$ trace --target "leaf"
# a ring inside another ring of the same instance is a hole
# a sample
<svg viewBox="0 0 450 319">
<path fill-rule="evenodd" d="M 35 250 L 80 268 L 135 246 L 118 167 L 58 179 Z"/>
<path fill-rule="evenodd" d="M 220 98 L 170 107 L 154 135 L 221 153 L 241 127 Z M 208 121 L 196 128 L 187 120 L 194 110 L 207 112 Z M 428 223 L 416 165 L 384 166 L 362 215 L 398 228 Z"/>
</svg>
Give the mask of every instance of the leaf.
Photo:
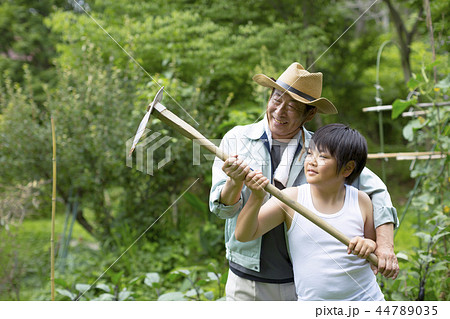
<svg viewBox="0 0 450 319">
<path fill-rule="evenodd" d="M 431 235 L 430 235 L 426 233 L 420 232 L 419 232 L 414 235 L 422 239 L 427 243 L 429 243 L 430 242 L 432 238 Z"/>
<path fill-rule="evenodd" d="M 123 301 L 128 299 L 131 295 L 132 293 L 131 291 L 127 291 L 125 290 L 120 292 L 118 297 L 119 301 Z"/>
<path fill-rule="evenodd" d="M 391 114 L 392 119 L 396 119 L 401 113 L 409 107 L 412 106 L 416 105 L 417 101 L 416 99 L 406 100 L 396 99 L 392 105 L 392 116 Z"/>
<path fill-rule="evenodd" d="M 419 129 L 423 127 L 425 124 L 420 121 L 420 119 L 416 119 L 411 121 L 403 128 L 403 135 L 406 140 L 411 141 L 414 139 L 414 132 Z"/>
<path fill-rule="evenodd" d="M 62 295 L 70 298 L 70 300 L 74 300 L 76 297 L 76 295 L 69 291 L 65 289 L 56 289 L 57 292 Z"/>
<path fill-rule="evenodd" d="M 412 78 L 408 81 L 407 85 L 408 87 L 411 91 L 412 91 L 416 89 L 420 84 L 420 81 L 416 80 L 418 79 Z"/>
<path fill-rule="evenodd" d="M 208 291 L 204 293 L 205 298 L 211 301 L 214 299 L 214 293 L 212 291 Z"/>
<path fill-rule="evenodd" d="M 185 276 L 190 276 L 188 275 L 192 272 L 190 270 L 186 269 L 178 269 L 180 270 L 176 270 L 171 273 L 176 274 L 181 274 Z"/>
<path fill-rule="evenodd" d="M 408 261 L 408 256 L 404 253 L 400 252 L 396 254 L 397 259 L 404 261 Z"/>
<path fill-rule="evenodd" d="M 160 282 L 160 277 L 158 273 L 154 272 L 150 273 L 147 273 L 145 278 L 144 283 L 148 286 L 154 287 L 152 286 L 155 284 Z"/>
<path fill-rule="evenodd" d="M 124 272 L 123 270 L 117 273 L 113 273 L 111 276 L 111 281 L 114 285 L 118 285 L 122 276 Z"/>
<path fill-rule="evenodd" d="M 183 196 L 190 205 L 199 212 L 208 212 L 209 210 L 207 203 L 206 203 L 203 201 L 196 195 L 192 193 L 188 192 L 186 192 Z"/>
<path fill-rule="evenodd" d="M 105 284 L 97 284 L 96 287 L 97 288 L 102 290 L 106 292 L 110 292 L 111 291 L 109 286 L 108 286 Z"/>
<path fill-rule="evenodd" d="M 227 272 L 221 276 L 220 281 L 221 284 L 225 285 L 227 281 L 228 277 L 228 273 Z"/>
<path fill-rule="evenodd" d="M 187 291 L 184 295 L 187 297 L 196 297 L 197 295 L 197 291 L 195 289 L 191 289 Z"/>
<path fill-rule="evenodd" d="M 114 296 L 114 295 L 107 293 L 103 293 L 105 294 L 102 294 L 98 297 L 93 300 L 100 301 L 113 301 L 115 297 Z"/>
<path fill-rule="evenodd" d="M 207 275 L 210 280 L 215 281 L 219 279 L 219 278 L 216 273 L 212 272 L 208 272 Z"/>
<path fill-rule="evenodd" d="M 436 242 L 441 238 L 449 234 L 450 232 L 443 232 L 445 233 L 441 233 L 434 236 L 432 238 L 433 241 Z"/>
<path fill-rule="evenodd" d="M 186 299 L 183 294 L 184 293 L 178 292 L 171 292 L 161 295 L 158 299 L 158 301 L 186 301 Z"/>
<path fill-rule="evenodd" d="M 210 262 L 207 266 L 207 270 L 210 272 L 214 272 L 216 271 L 216 267 L 214 263 Z"/>
<path fill-rule="evenodd" d="M 91 285 L 85 284 L 76 284 L 75 287 L 76 290 L 82 293 L 83 293 L 90 289 L 91 287 Z"/>
<path fill-rule="evenodd" d="M 437 88 L 442 89 L 443 93 L 445 94 L 450 86 L 450 75 L 446 75 L 448 76 L 444 79 L 438 82 L 435 86 Z"/>
<path fill-rule="evenodd" d="M 435 62 L 428 64 L 425 66 L 425 70 L 428 71 L 432 71 L 434 67 L 438 66 L 440 63 L 439 61 L 435 61 Z"/>
<path fill-rule="evenodd" d="M 446 261 L 442 261 L 435 264 L 431 267 L 429 271 L 431 272 L 440 271 L 447 271 L 448 267 L 448 262 Z"/>
<path fill-rule="evenodd" d="M 63 286 L 64 288 L 68 288 L 69 287 L 67 282 L 62 279 L 58 278 L 55 278 L 54 280 L 55 284 L 57 284 Z"/>
<path fill-rule="evenodd" d="M 183 292 L 188 290 L 189 288 L 193 286 L 192 282 L 187 278 L 184 278 L 183 282 L 182 283 L 179 287 L 178 290 Z"/>
<path fill-rule="evenodd" d="M 129 281 L 130 286 L 131 285 L 135 284 L 138 280 L 142 278 L 144 276 L 139 276 L 137 277 L 136 277 Z"/>
<path fill-rule="evenodd" d="M 209 282 L 209 280 L 208 280 L 201 279 L 197 281 L 196 284 L 198 286 L 203 286 Z"/>
<path fill-rule="evenodd" d="M 427 254 L 421 254 L 423 253 L 419 254 L 420 257 L 424 263 L 430 263 L 434 261 L 436 259 L 432 256 Z"/>
</svg>

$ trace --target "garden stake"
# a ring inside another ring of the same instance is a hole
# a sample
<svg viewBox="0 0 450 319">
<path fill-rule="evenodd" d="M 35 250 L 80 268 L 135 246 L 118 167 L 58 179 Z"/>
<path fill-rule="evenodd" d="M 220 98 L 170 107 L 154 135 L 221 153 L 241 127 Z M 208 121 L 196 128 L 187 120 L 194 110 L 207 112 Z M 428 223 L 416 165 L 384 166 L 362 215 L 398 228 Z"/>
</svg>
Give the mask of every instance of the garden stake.
<svg viewBox="0 0 450 319">
<path fill-rule="evenodd" d="M 154 112 L 155 116 L 164 123 L 170 126 L 186 137 L 192 140 L 209 151 L 214 154 L 219 158 L 224 161 L 229 158 L 229 155 L 224 152 L 205 137 L 198 131 L 190 125 L 171 112 L 163 105 L 160 102 L 162 98 L 162 93 L 163 87 L 158 92 L 150 108 L 142 121 L 135 138 L 136 145 L 139 139 L 136 139 L 140 130 L 143 131 L 145 127 L 141 127 L 143 123 L 148 121 L 149 114 L 153 109 L 158 112 Z M 351 240 L 344 234 L 315 214 L 310 210 L 288 197 L 272 184 L 269 184 L 263 189 L 267 192 L 278 199 L 285 204 L 296 211 L 316 225 L 337 239 L 345 245 L 348 246 Z M 378 266 L 378 258 L 373 253 L 367 258 L 373 265 Z M 133 146 L 130 152 L 131 153 L 135 146 Z"/>
<path fill-rule="evenodd" d="M 56 147 L 55 132 L 55 128 L 54 124 L 53 117 L 51 117 L 52 140 L 53 152 L 52 162 L 53 168 L 52 194 L 52 213 L 51 220 L 52 218 L 51 231 L 51 300 L 54 301 L 55 299 L 55 289 L 54 280 L 55 282 L 54 273 L 55 264 L 54 247 L 54 243 L 55 221 L 56 199 Z"/>
</svg>

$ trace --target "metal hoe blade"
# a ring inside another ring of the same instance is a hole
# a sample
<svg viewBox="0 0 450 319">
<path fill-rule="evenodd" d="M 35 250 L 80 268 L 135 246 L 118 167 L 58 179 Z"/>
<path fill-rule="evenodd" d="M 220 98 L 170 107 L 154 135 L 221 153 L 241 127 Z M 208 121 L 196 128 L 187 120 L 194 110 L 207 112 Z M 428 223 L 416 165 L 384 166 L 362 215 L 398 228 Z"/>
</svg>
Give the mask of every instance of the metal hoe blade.
<svg viewBox="0 0 450 319">
<path fill-rule="evenodd" d="M 141 121 L 136 133 L 132 146 L 129 153 L 129 157 L 131 155 L 144 132 L 148 121 L 152 111 L 155 105 L 159 103 L 162 100 L 164 87 L 161 87 L 154 99 L 147 107 L 147 111 L 144 117 Z"/>
</svg>

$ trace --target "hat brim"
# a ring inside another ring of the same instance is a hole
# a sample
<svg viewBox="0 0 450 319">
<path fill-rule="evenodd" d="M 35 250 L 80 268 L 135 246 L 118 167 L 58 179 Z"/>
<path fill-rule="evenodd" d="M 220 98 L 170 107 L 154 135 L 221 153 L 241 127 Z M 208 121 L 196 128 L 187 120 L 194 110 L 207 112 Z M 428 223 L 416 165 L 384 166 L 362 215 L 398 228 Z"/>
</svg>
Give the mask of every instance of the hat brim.
<svg viewBox="0 0 450 319">
<path fill-rule="evenodd" d="M 335 106 L 327 99 L 322 97 L 316 100 L 310 101 L 284 88 L 275 82 L 275 81 L 263 74 L 256 74 L 252 79 L 257 83 L 263 86 L 270 88 L 274 88 L 290 95 L 294 99 L 302 103 L 309 105 L 315 106 L 318 110 L 319 113 L 326 114 L 337 114 L 338 112 Z"/>
</svg>

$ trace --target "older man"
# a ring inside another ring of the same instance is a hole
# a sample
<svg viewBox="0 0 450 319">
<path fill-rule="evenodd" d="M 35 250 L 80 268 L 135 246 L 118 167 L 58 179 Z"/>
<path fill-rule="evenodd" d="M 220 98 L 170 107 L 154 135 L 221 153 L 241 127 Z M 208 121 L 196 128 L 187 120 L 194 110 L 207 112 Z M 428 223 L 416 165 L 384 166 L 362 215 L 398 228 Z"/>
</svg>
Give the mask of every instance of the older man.
<svg viewBox="0 0 450 319">
<path fill-rule="evenodd" d="M 296 300 L 292 266 L 287 249 L 284 225 L 280 225 L 259 239 L 244 244 L 236 240 L 234 233 L 237 217 L 252 192 L 244 184 L 245 177 L 251 168 L 260 170 L 280 189 L 306 183 L 303 167 L 305 152 L 313 133 L 306 130 L 303 124 L 312 120 L 317 113 L 330 114 L 338 113 L 335 107 L 327 98 L 321 97 L 322 85 L 322 73 L 311 73 L 305 70 L 301 64 L 293 62 L 277 80 L 261 74 L 255 75 L 252 79 L 259 84 L 272 89 L 264 120 L 254 124 L 235 127 L 226 134 L 221 143 L 221 148 L 229 154 L 236 154 L 224 162 L 217 158 L 213 165 L 213 177 L 210 198 L 210 210 L 219 217 L 226 219 L 225 232 L 226 255 L 230 268 L 226 289 L 226 300 Z M 393 229 L 397 222 L 397 215 L 385 185 L 375 174 L 365 167 L 360 177 L 353 185 L 368 194 L 372 198 L 377 239 L 377 248 L 375 252 L 379 260 L 379 266 L 374 271 L 395 279 L 399 271 L 398 263 L 393 250 Z"/>
</svg>

